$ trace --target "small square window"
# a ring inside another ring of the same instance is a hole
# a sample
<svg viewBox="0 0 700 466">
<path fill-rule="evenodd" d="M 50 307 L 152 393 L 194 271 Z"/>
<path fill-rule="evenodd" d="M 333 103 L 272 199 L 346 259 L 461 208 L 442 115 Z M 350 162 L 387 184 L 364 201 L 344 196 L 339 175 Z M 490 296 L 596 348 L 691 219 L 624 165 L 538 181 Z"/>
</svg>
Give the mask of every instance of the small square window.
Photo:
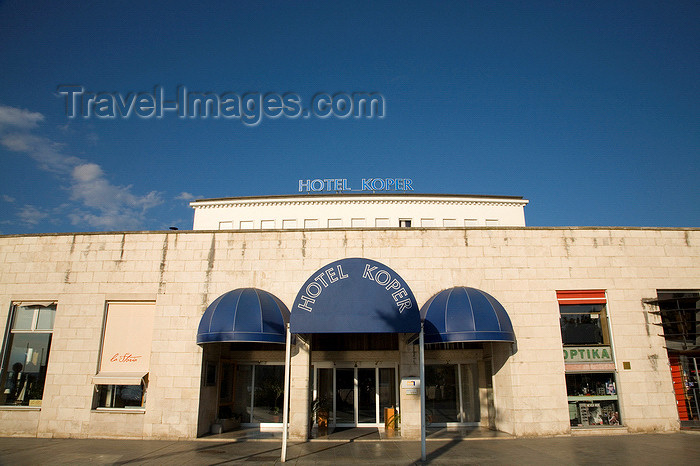
<svg viewBox="0 0 700 466">
<path fill-rule="evenodd" d="M 456 227 L 457 225 L 457 220 L 455 219 L 443 219 L 443 226 L 446 227 Z"/>
</svg>

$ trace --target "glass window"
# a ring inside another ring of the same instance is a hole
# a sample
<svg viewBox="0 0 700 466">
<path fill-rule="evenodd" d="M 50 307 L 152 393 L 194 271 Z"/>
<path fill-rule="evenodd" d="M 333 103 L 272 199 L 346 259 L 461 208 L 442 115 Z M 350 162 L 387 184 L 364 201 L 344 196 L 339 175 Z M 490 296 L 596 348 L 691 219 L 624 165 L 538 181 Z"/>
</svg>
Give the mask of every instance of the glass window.
<svg viewBox="0 0 700 466">
<path fill-rule="evenodd" d="M 560 311 L 561 315 L 560 324 L 563 344 L 576 346 L 587 345 L 609 345 L 606 312 L 606 308 L 604 304 L 578 304 L 576 305 L 560 305 Z"/>
<path fill-rule="evenodd" d="M 13 327 L 13 330 L 32 330 L 36 309 L 33 307 L 20 306 L 15 308 Z"/>
<path fill-rule="evenodd" d="M 399 222 L 399 227 L 406 228 L 410 228 L 412 223 L 412 220 L 410 219 L 400 219 Z"/>
<path fill-rule="evenodd" d="M 386 408 L 396 408 L 396 385 L 395 368 L 379 368 L 379 394 L 380 412 L 380 422 L 385 422 L 384 414 Z"/>
<path fill-rule="evenodd" d="M 458 422 L 459 406 L 457 388 L 457 365 L 425 365 L 425 393 L 426 413 L 427 423 L 433 423 Z"/>
<path fill-rule="evenodd" d="M 253 422 L 267 423 L 272 422 L 281 422 L 283 403 L 284 383 L 284 366 L 278 365 L 260 365 L 255 367 L 255 388 L 253 410 Z"/>
<path fill-rule="evenodd" d="M 456 227 L 457 225 L 457 220 L 455 219 L 443 219 L 443 226 L 446 227 Z"/>
<path fill-rule="evenodd" d="M 567 393 L 571 426 L 586 426 L 617 425 L 621 423 L 619 409 L 617 391 L 614 372 L 608 373 L 570 373 L 566 374 Z"/>
<path fill-rule="evenodd" d="M 145 399 L 145 391 L 143 385 L 98 385 L 97 390 L 98 408 L 143 408 Z"/>
<path fill-rule="evenodd" d="M 0 379 L 0 386 L 2 390 L 0 394 L 0 404 L 5 405 L 30 406 L 41 406 L 52 335 L 53 322 L 56 308 L 55 304 L 47 305 L 13 306 L 11 318 L 12 325 L 4 346 L 4 357 Z"/>
<path fill-rule="evenodd" d="M 36 327 L 37 330 L 51 330 L 53 329 L 55 314 L 55 307 L 43 307 L 38 309 L 38 315 Z"/>
<path fill-rule="evenodd" d="M 478 368 L 476 363 L 460 364 L 460 371 L 461 379 L 460 381 L 462 406 L 459 417 L 461 422 L 478 422 L 480 419 L 480 406 L 478 388 Z"/>
<path fill-rule="evenodd" d="M 329 219 L 328 222 L 328 227 L 331 228 L 338 228 L 342 227 L 342 219 Z"/>
</svg>

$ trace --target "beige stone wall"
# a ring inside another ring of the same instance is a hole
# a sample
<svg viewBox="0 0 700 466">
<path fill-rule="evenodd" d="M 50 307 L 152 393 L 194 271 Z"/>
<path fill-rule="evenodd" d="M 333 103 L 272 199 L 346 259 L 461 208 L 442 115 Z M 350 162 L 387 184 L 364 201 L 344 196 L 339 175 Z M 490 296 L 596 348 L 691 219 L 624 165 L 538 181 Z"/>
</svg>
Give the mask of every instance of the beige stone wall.
<svg viewBox="0 0 700 466">
<path fill-rule="evenodd" d="M 607 289 L 623 420 L 631 431 L 670 430 L 679 426 L 668 365 L 657 317 L 640 300 L 655 297 L 657 289 L 700 289 L 700 234 L 699 230 L 566 228 L 436 229 L 419 229 L 234 232 L 178 232 L 18 236 L 0 237 L 0 321 L 3 331 L 12 300 L 58 299 L 58 308 L 41 411 L 0 409 L 0 432 L 9 435 L 35 435 L 51 437 L 84 437 L 115 436 L 161 438 L 192 438 L 197 435 L 201 377 L 202 349 L 194 343 L 198 322 L 206 306 L 218 296 L 234 288 L 254 286 L 272 292 L 290 307 L 300 286 L 315 271 L 327 263 L 344 257 L 365 257 L 382 262 L 397 272 L 411 287 L 420 306 L 439 290 L 460 285 L 475 287 L 494 295 L 504 306 L 512 319 L 517 339 L 515 347 L 500 344 L 493 347 L 494 392 L 497 427 L 517 435 L 557 434 L 569 431 L 556 289 Z M 145 414 L 98 413 L 91 411 L 94 390 L 91 380 L 96 371 L 106 300 L 155 300 L 155 316 L 149 384 Z M 622 370 L 622 361 L 630 361 L 631 370 Z"/>
</svg>

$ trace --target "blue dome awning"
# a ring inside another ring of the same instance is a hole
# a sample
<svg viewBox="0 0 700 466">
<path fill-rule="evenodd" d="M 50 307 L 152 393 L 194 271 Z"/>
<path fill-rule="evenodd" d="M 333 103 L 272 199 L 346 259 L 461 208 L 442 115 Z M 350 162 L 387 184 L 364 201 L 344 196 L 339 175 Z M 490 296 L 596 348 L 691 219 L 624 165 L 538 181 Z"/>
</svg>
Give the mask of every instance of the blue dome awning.
<svg viewBox="0 0 700 466">
<path fill-rule="evenodd" d="M 289 319 L 289 312 L 286 306 L 274 295 L 266 291 L 254 288 L 240 288 L 228 292 L 220 296 L 206 309 L 200 321 L 197 334 L 197 344 L 221 342 L 243 342 L 286 343 L 286 331 L 285 326 Z"/>
<path fill-rule="evenodd" d="M 425 343 L 456 342 L 477 342 L 494 341 L 515 342 L 515 336 L 509 316 L 501 304 L 489 294 L 478 289 L 466 287 L 454 287 L 440 292 L 429 299 L 421 309 L 421 317 L 424 321 Z"/>
<path fill-rule="evenodd" d="M 416 333 L 420 331 L 420 316 L 418 306 L 410 287 L 397 273 L 387 266 L 371 259 L 361 258 L 345 258 L 326 265 L 312 274 L 299 291 L 292 307 L 290 326 L 291 333 Z"/>
</svg>

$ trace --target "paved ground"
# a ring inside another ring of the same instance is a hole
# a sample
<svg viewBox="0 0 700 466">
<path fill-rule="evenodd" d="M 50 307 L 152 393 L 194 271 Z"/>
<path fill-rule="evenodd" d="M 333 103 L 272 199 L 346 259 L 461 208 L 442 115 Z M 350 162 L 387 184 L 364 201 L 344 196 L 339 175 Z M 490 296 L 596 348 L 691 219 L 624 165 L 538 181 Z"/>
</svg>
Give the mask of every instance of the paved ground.
<svg viewBox="0 0 700 466">
<path fill-rule="evenodd" d="M 426 464 L 530 464 L 535 465 L 608 464 L 621 465 L 700 464 L 700 435 L 695 431 L 669 434 L 653 434 L 517 439 L 504 438 L 473 440 L 432 440 L 427 443 L 428 458 Z M 280 442 L 276 440 L 202 441 L 109 440 L 12 438 L 0 438 L 0 465 L 73 465 L 88 464 L 139 465 L 216 465 L 257 462 L 267 464 L 279 463 L 280 457 Z M 399 465 L 420 464 L 420 442 L 389 440 L 377 441 L 318 441 L 289 445 L 287 464 L 394 464 Z"/>
</svg>

